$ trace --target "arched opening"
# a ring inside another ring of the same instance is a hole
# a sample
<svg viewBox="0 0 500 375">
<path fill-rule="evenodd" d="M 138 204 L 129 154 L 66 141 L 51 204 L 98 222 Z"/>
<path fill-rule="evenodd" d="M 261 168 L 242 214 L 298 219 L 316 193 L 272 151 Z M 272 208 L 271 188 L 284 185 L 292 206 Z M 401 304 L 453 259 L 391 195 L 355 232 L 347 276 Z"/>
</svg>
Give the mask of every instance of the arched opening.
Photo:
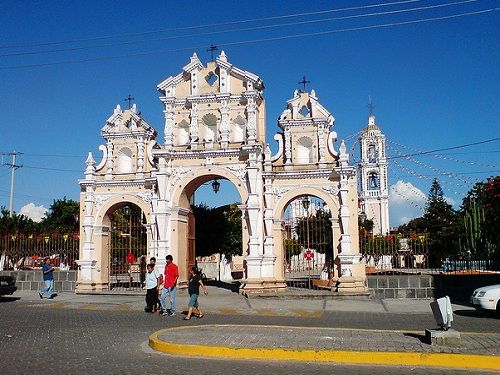
<svg viewBox="0 0 500 375">
<path fill-rule="evenodd" d="M 313 162 L 312 144 L 312 140 L 308 137 L 302 137 L 298 140 L 297 145 L 297 151 L 296 164 L 308 164 Z"/>
<path fill-rule="evenodd" d="M 235 184 L 241 182 L 237 180 L 231 181 L 225 176 L 214 173 L 195 177 L 187 183 L 179 197 L 180 215 L 173 219 L 172 240 L 172 246 L 178 249 L 177 257 L 182 281 L 183 275 L 183 269 L 187 270 L 194 265 L 201 269 L 208 282 L 217 280 L 229 283 L 239 278 L 243 278 L 243 258 L 248 240 L 248 236 L 240 207 L 241 196 Z"/>
<path fill-rule="evenodd" d="M 285 280 L 289 286 L 311 288 L 316 284 L 325 283 L 330 279 L 333 269 L 334 251 L 332 223 L 331 219 L 332 215 L 330 209 L 322 199 L 311 195 L 303 195 L 295 198 L 289 202 L 285 209 L 282 224 L 283 238 Z"/>
<path fill-rule="evenodd" d="M 184 119 L 178 123 L 177 134 L 177 140 L 176 145 L 180 146 L 187 145 L 189 142 L 189 123 Z"/>
<path fill-rule="evenodd" d="M 241 143 L 243 142 L 245 138 L 246 126 L 246 120 L 242 117 L 239 115 L 234 119 L 233 124 L 233 126 L 231 132 L 231 142 L 237 143 Z"/>
<path fill-rule="evenodd" d="M 132 171 L 132 153 L 130 149 L 125 147 L 122 147 L 118 152 L 118 160 L 117 167 L 118 173 L 131 173 Z"/>
<path fill-rule="evenodd" d="M 210 143 L 214 142 L 217 132 L 217 117 L 213 114 L 210 113 L 203 116 L 202 121 L 204 125 L 203 134 L 203 138 L 205 142 Z"/>
<path fill-rule="evenodd" d="M 145 262 L 148 262 L 146 219 L 145 215 L 139 206 L 128 202 L 124 202 L 119 205 L 114 207 L 108 211 L 107 218 L 109 222 L 109 285 L 110 289 L 114 289 L 141 290 L 144 285 L 145 269 Z"/>
</svg>

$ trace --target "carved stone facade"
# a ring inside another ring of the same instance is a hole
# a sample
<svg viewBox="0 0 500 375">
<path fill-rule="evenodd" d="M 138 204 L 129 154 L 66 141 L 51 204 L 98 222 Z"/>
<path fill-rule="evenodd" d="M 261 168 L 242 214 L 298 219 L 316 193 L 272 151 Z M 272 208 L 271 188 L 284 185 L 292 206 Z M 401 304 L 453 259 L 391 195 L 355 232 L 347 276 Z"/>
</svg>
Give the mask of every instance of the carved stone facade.
<svg viewBox="0 0 500 375">
<path fill-rule="evenodd" d="M 242 216 L 243 251 L 245 268 L 242 288 L 246 293 L 285 290 L 283 230 L 281 225 L 286 205 L 307 194 L 321 198 L 332 212 L 332 230 L 335 246 L 331 250 L 337 265 L 333 278 L 336 291 L 364 291 L 365 275 L 358 248 L 357 207 L 357 184 L 355 168 L 349 165 L 346 149 L 342 141 L 338 152 L 334 147 L 337 136 L 333 130 L 334 118 L 319 102 L 315 92 L 308 93 L 296 91 L 279 118 L 278 125 L 281 130 L 274 138 L 279 144 L 279 151 L 273 156 L 266 141 L 264 85 L 258 75 L 239 69 L 230 63 L 223 51 L 214 62 L 203 65 L 195 53 L 179 74 L 169 77 L 158 85 L 165 118 L 163 144 L 156 143 L 157 132 L 137 113 L 135 106 L 123 112 L 118 106 L 101 131 L 107 145 L 99 147 L 104 155 L 98 166 L 90 153 L 84 179 L 80 180 L 81 192 L 81 245 L 77 291 L 104 290 L 109 286 L 109 274 L 107 270 L 109 219 L 110 212 L 129 203 L 137 204 L 144 212 L 147 223 L 149 256 L 156 256 L 160 267 L 165 264 L 165 256 L 171 253 L 180 269 L 180 285 L 187 281 L 189 217 L 191 213 L 190 198 L 199 186 L 214 179 L 226 179 L 234 185 L 240 196 Z"/>
</svg>

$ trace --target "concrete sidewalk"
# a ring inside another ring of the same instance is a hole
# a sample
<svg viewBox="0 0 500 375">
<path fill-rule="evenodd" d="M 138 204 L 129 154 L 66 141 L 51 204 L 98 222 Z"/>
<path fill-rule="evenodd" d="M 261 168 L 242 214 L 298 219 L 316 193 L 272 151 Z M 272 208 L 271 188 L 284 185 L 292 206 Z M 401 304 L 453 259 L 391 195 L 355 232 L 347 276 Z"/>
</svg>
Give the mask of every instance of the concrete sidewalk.
<svg viewBox="0 0 500 375">
<path fill-rule="evenodd" d="M 154 332 L 149 339 L 149 345 L 155 350 L 173 355 L 218 357 L 222 358 L 309 361 L 319 361 L 341 363 L 463 368 L 494 370 L 500 371 L 500 331 L 494 327 L 491 332 L 461 332 L 461 346 L 456 348 L 433 346 L 426 343 L 424 329 L 433 327 L 417 325 L 423 330 L 390 330 L 387 323 L 396 317 L 412 320 L 431 315 L 428 299 L 392 299 L 378 300 L 365 297 L 343 297 L 320 291 L 307 291 L 290 289 L 287 293 L 274 296 L 242 296 L 227 289 L 208 286 L 209 296 L 200 296 L 200 303 L 207 315 L 204 319 L 193 318 L 189 321 L 182 321 L 182 313 L 174 317 L 158 317 L 158 319 L 176 319 L 178 326 Z M 143 311 L 145 292 L 112 292 L 108 294 L 90 294 L 84 295 L 66 292 L 60 293 L 52 300 L 40 300 L 37 293 L 32 291 L 18 291 L 13 295 L 30 304 L 44 305 L 50 308 L 127 311 Z M 382 329 L 358 329 L 359 325 L 353 325 L 349 328 L 332 328 L 328 319 L 335 314 L 348 315 L 358 313 L 373 321 L 369 327 Z M 316 323 L 322 327 L 255 325 L 256 319 L 260 318 L 278 322 L 289 321 L 299 325 L 307 319 L 308 325 Z M 188 298 L 186 292 L 178 291 L 178 313 L 184 308 Z M 454 310 L 460 309 L 474 313 L 473 308 L 455 305 Z M 232 321 L 239 324 L 213 324 L 213 320 L 221 322 Z"/>
<path fill-rule="evenodd" d="M 351 329 L 272 326 L 238 325 L 188 325 L 159 331 L 150 336 L 149 343 L 151 348 L 171 355 L 192 356 L 203 356 L 220 358 L 273 360 L 346 363 L 356 364 L 436 367 L 491 370 L 500 370 L 500 335 L 494 336 L 490 334 L 462 334 L 462 346 L 458 348 L 435 347 L 422 343 L 426 336 L 421 332 L 411 332 L 380 330 L 365 330 Z"/>
</svg>

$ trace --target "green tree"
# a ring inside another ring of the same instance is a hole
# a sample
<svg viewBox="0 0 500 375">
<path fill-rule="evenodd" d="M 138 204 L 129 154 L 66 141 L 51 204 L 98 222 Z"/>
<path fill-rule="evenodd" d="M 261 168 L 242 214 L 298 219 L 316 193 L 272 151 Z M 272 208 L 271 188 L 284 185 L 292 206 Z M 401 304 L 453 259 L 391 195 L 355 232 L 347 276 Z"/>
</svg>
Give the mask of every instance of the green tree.
<svg viewBox="0 0 500 375">
<path fill-rule="evenodd" d="M 224 240 L 221 248 L 221 252 L 227 256 L 242 255 L 242 215 L 241 211 L 236 204 L 231 204 L 228 206 L 223 206 L 223 213 L 225 217 L 227 222 L 226 231 L 224 236 Z"/>
<path fill-rule="evenodd" d="M 11 216 L 10 212 L 6 208 L 2 206 L 0 210 L 0 233 L 29 233 L 36 232 L 40 229 L 40 224 L 35 222 L 31 219 L 24 215 L 13 212 Z"/>
<path fill-rule="evenodd" d="M 54 201 L 45 217 L 41 223 L 43 230 L 48 231 L 71 232 L 79 231 L 79 212 L 80 206 L 79 202 L 73 200 L 69 200 L 64 197 L 63 199 L 55 200 Z"/>
<path fill-rule="evenodd" d="M 486 182 L 479 182 L 471 189 L 463 200 L 460 213 L 463 215 L 463 237 L 462 246 L 467 254 L 473 259 L 491 259 L 500 257 L 500 231 L 497 230 L 500 228 L 500 175 L 487 180 Z"/>
<path fill-rule="evenodd" d="M 204 204 L 192 206 L 195 217 L 196 255 L 199 256 L 208 256 L 217 253 L 223 253 L 227 256 L 238 255 L 242 254 L 241 212 L 236 204 L 227 205 L 215 208 L 209 208 Z"/>
<path fill-rule="evenodd" d="M 408 224 L 401 226 L 400 231 L 403 233 L 428 233 L 428 239 L 429 257 L 431 267 L 439 267 L 442 259 L 448 257 L 457 258 L 460 254 L 459 236 L 462 223 L 461 217 L 444 198 L 442 189 L 437 179 L 434 179 L 431 186 L 426 205 L 423 217 L 411 220 Z"/>
</svg>

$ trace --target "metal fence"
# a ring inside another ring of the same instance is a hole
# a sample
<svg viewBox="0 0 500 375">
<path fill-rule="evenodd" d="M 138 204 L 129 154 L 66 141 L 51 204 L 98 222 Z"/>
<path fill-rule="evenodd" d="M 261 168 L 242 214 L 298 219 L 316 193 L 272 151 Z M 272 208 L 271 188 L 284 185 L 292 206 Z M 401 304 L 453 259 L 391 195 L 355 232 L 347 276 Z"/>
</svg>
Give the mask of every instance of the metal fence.
<svg viewBox="0 0 500 375">
<path fill-rule="evenodd" d="M 438 259 L 431 254 L 428 244 L 429 239 L 427 234 L 423 233 L 409 236 L 405 236 L 401 234 L 392 234 L 384 236 L 360 235 L 359 240 L 360 252 L 365 262 L 366 266 L 367 274 L 384 274 L 392 273 L 396 274 L 415 273 L 476 273 L 496 271 L 500 270 L 500 263 L 498 260 L 488 259 L 470 260 L 472 259 L 453 259 L 449 257 L 442 259 Z"/>
<path fill-rule="evenodd" d="M 79 233 L 65 233 L 53 232 L 51 233 L 34 233 L 30 234 L 22 233 L 6 233 L 0 234 L 0 270 L 24 270 L 35 269 L 41 267 L 44 257 L 50 257 L 52 265 L 62 270 L 77 269 L 76 261 L 79 256 Z"/>
<path fill-rule="evenodd" d="M 332 244 L 333 238 L 329 211 L 325 209 L 322 201 L 312 196 L 306 196 L 291 203 L 286 212 L 286 218 L 284 222 L 284 241 L 285 257 L 284 262 L 285 276 L 288 285 L 293 287 L 312 288 L 324 282 L 325 286 L 333 269 L 333 251 Z"/>
</svg>

